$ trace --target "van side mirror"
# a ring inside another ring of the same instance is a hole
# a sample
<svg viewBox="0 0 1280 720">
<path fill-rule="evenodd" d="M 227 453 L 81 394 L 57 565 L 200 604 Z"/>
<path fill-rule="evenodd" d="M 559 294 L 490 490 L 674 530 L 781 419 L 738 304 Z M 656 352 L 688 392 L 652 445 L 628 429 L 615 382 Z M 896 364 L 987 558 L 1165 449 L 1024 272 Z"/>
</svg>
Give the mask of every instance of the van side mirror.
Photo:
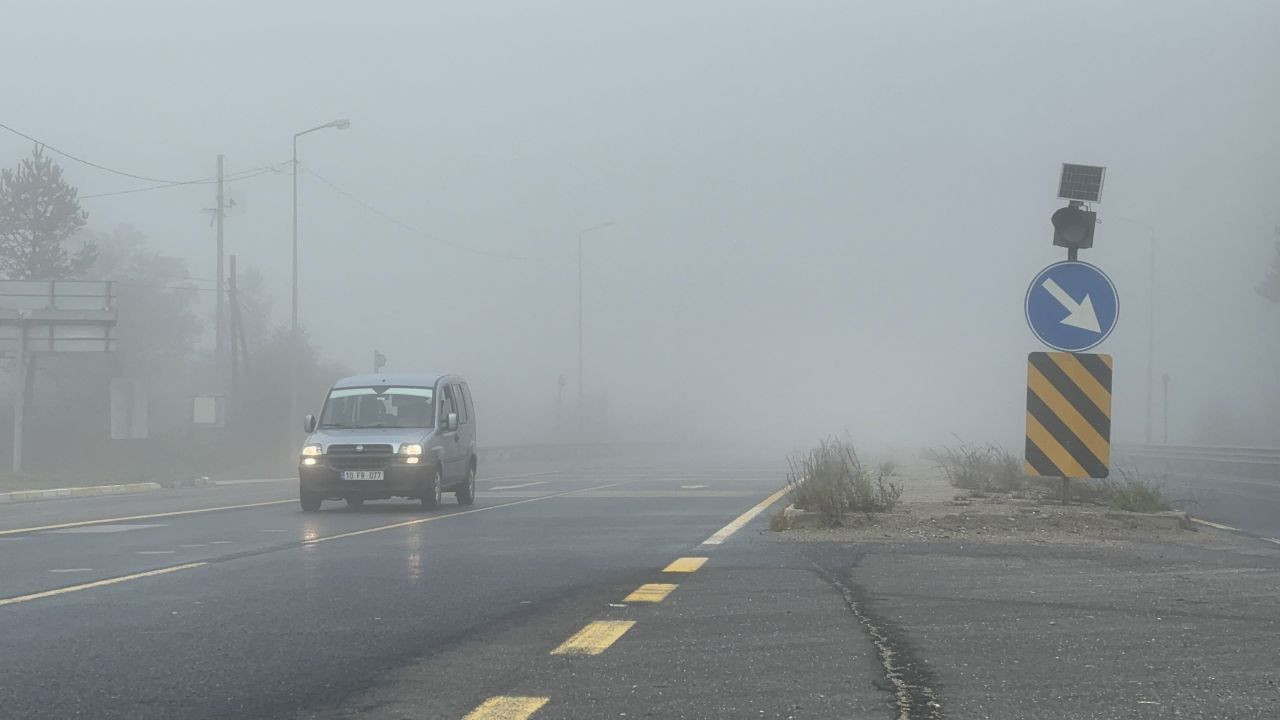
<svg viewBox="0 0 1280 720">
<path fill-rule="evenodd" d="M 309 414 L 304 417 L 303 428 L 305 433 L 310 434 L 316 431 L 317 425 L 317 420 L 315 416 Z"/>
<path fill-rule="evenodd" d="M 459 426 L 459 422 L 457 413 L 449 413 L 447 417 L 447 427 L 448 431 L 457 431 Z"/>
</svg>

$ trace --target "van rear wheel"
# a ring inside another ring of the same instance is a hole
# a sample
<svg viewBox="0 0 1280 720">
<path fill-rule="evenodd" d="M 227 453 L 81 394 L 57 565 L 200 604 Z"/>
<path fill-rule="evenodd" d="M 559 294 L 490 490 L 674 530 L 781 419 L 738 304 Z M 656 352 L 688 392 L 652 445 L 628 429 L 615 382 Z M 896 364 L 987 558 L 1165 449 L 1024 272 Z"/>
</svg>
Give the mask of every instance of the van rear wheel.
<svg viewBox="0 0 1280 720">
<path fill-rule="evenodd" d="M 464 484 L 456 490 L 455 494 L 457 501 L 460 505 L 472 505 L 475 499 L 476 479 L 476 470 L 474 465 L 470 465 L 467 478 Z"/>
</svg>

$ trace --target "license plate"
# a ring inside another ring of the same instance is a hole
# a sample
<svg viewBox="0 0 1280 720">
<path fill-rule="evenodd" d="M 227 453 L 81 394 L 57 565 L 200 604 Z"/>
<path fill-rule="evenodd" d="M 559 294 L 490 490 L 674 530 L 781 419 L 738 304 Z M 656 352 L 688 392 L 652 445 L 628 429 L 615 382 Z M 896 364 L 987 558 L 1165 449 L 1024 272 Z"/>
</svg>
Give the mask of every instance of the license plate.
<svg viewBox="0 0 1280 720">
<path fill-rule="evenodd" d="M 379 481 L 384 479 L 384 472 L 380 470 L 376 471 L 342 471 L 342 480 L 365 481 Z"/>
</svg>

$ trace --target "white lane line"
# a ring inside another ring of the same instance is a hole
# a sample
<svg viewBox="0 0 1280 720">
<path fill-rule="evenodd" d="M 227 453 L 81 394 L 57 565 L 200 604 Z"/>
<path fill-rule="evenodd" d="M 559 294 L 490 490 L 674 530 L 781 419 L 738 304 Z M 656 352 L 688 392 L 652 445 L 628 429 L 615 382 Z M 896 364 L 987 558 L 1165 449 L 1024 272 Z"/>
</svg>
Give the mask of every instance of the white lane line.
<svg viewBox="0 0 1280 720">
<path fill-rule="evenodd" d="M 205 547 L 208 545 L 205 543 L 194 543 L 192 544 L 180 544 L 178 548 L 194 548 Z"/>
<path fill-rule="evenodd" d="M 65 573 L 84 572 L 88 572 L 92 571 L 92 568 L 57 568 L 55 569 L 50 569 L 49 572 L 54 573 Z"/>
<path fill-rule="evenodd" d="M 695 484 L 693 485 L 680 485 L 681 489 L 688 490 L 703 489 L 709 487 L 704 484 Z"/>
<path fill-rule="evenodd" d="M 518 483 L 520 484 L 498 486 L 487 489 L 490 491 L 499 491 L 510 490 L 534 486 L 543 484 L 547 484 L 548 481 L 532 481 L 534 482 Z"/>
<path fill-rule="evenodd" d="M 229 486 L 246 485 L 275 483 L 291 481 L 297 481 L 297 478 L 261 478 L 257 479 L 222 480 L 214 481 L 214 486 Z"/>
<path fill-rule="evenodd" d="M 234 541 L 220 540 L 209 541 L 210 545 L 233 544 Z"/>
<path fill-rule="evenodd" d="M 303 547 L 309 547 L 319 543 L 359 536 L 401 528 L 414 526 L 458 516 L 462 516 L 530 503 L 565 497 L 571 497 L 579 493 L 615 487 L 625 484 L 627 480 L 615 483 L 588 488 L 541 495 L 530 498 L 517 500 L 461 511 L 400 522 L 327 536 L 318 537 L 303 541 Z"/>
<path fill-rule="evenodd" d="M 1278 545 L 1280 545 L 1280 539 L 1272 538 L 1261 538 L 1264 540 L 1271 543 Z"/>
<path fill-rule="evenodd" d="M 41 534 L 101 534 L 122 532 L 159 527 L 166 527 L 168 523 L 154 523 L 152 524 L 102 524 L 98 525 L 48 530 Z"/>
<path fill-rule="evenodd" d="M 562 471 L 545 471 L 541 472 L 525 473 L 492 477 L 483 477 L 478 479 L 488 482 L 504 480 L 508 480 L 537 477 L 553 476 L 562 474 Z"/>
<path fill-rule="evenodd" d="M 150 550 L 148 551 L 137 551 L 137 554 L 142 555 L 162 555 L 173 554 L 177 552 L 173 550 Z"/>
<path fill-rule="evenodd" d="M 719 545 L 757 516 L 784 496 L 787 492 L 785 488 L 777 491 L 715 533 L 701 544 L 707 545 Z"/>
<path fill-rule="evenodd" d="M 0 606 L 10 605 L 85 590 L 121 583 L 133 580 L 165 574 L 208 565 L 204 562 L 198 562 L 174 566 L 96 581 L 79 585 L 71 586 L 20 596 L 0 598 Z"/>
</svg>

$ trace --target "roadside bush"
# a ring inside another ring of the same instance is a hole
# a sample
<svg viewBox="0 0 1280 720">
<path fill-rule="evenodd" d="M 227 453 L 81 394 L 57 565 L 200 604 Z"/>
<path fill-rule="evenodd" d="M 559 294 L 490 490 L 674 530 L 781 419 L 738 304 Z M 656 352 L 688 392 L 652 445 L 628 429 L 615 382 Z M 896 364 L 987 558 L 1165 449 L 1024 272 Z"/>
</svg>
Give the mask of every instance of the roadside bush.
<svg viewBox="0 0 1280 720">
<path fill-rule="evenodd" d="M 1112 507 L 1121 510 L 1147 513 L 1171 510 L 1171 505 L 1158 485 L 1134 473 L 1121 469 L 1121 480 L 1117 482 L 1108 480 L 1107 484 L 1110 488 L 1110 503 Z"/>
<path fill-rule="evenodd" d="M 984 493 L 995 492 L 1006 493 L 1024 491 L 1029 486 L 1019 457 L 996 444 L 979 446 L 966 444 L 962 440 L 957 446 L 926 450 L 925 457 L 939 468 L 953 487 Z"/>
<path fill-rule="evenodd" d="M 902 487 L 890 479 L 896 475 L 893 463 L 882 464 L 873 473 L 863 465 L 851 443 L 831 437 L 806 454 L 788 458 L 790 468 L 787 477 L 788 494 L 797 509 L 818 512 L 831 524 L 838 524 L 843 515 L 854 512 L 869 514 L 890 511 L 895 507 L 902 495 Z"/>
</svg>

